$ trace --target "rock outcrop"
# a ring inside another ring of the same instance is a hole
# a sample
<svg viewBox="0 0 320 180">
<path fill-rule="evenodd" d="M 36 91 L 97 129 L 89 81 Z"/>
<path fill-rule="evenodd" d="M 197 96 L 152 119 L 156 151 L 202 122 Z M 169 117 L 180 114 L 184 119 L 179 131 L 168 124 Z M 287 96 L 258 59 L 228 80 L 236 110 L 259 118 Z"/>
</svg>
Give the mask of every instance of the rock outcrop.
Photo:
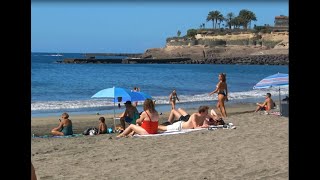
<svg viewBox="0 0 320 180">
<path fill-rule="evenodd" d="M 196 41 L 200 42 L 205 40 L 216 41 L 225 41 L 224 45 L 218 45 L 212 46 L 199 44 L 195 45 L 174 45 L 173 41 L 168 42 L 164 48 L 157 48 L 147 49 L 145 53 L 140 57 L 143 58 L 164 59 L 173 58 L 190 58 L 190 62 L 179 62 L 182 63 L 208 63 L 231 64 L 289 64 L 288 51 L 289 46 L 288 39 L 288 32 L 278 32 L 280 33 L 262 34 L 246 34 L 217 36 L 199 35 L 196 36 Z M 244 41 L 252 42 L 256 42 L 255 45 L 249 45 Z"/>
</svg>

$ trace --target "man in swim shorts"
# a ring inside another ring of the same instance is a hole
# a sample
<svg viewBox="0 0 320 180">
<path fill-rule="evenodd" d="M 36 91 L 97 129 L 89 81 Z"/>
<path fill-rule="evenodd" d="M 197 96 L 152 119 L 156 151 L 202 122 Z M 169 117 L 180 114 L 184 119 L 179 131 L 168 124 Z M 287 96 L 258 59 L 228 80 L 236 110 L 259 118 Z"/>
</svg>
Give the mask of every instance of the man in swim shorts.
<svg viewBox="0 0 320 180">
<path fill-rule="evenodd" d="M 126 122 L 130 124 L 131 124 L 133 120 L 135 114 L 139 114 L 139 113 L 136 107 L 132 105 L 131 101 L 127 101 L 124 103 L 126 108 L 125 111 L 120 117 L 120 119 L 121 125 L 124 131 L 125 127 L 125 122 Z"/>
<path fill-rule="evenodd" d="M 179 121 L 167 126 L 161 125 L 158 126 L 158 130 L 163 131 L 172 130 L 176 130 L 180 131 L 182 129 L 190 129 L 199 128 L 208 127 L 208 124 L 203 122 L 207 119 L 212 117 L 208 115 L 208 111 L 209 107 L 207 106 L 200 106 L 197 113 L 193 113 L 192 115 L 187 114 L 185 111 L 180 108 L 179 107 L 178 111 L 173 109 L 172 110 L 169 117 L 168 121 L 171 122 L 173 121 L 174 117 L 179 117 L 179 120 Z M 180 119 L 185 119 L 189 116 L 190 116 L 187 121 L 180 120 Z"/>
</svg>

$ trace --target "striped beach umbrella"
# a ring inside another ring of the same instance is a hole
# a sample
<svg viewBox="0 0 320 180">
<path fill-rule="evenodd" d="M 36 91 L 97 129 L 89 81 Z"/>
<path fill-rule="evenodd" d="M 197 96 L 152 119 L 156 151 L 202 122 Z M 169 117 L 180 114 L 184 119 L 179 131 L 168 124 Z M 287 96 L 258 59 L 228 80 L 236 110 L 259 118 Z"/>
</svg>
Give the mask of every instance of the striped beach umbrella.
<svg viewBox="0 0 320 180">
<path fill-rule="evenodd" d="M 276 73 L 278 74 L 271 75 L 265 78 L 264 78 L 256 84 L 253 88 L 254 89 L 265 89 L 275 87 L 279 88 L 279 92 L 280 114 L 282 113 L 281 106 L 281 98 L 280 87 L 285 87 L 289 85 L 289 80 L 288 82 L 289 76 L 288 74 L 280 73 Z"/>
<path fill-rule="evenodd" d="M 254 89 L 261 89 L 275 87 L 287 86 L 289 85 L 288 76 L 289 78 L 288 74 L 281 73 L 277 73 L 277 74 L 272 75 L 265 78 L 258 82 L 253 88 Z"/>
</svg>

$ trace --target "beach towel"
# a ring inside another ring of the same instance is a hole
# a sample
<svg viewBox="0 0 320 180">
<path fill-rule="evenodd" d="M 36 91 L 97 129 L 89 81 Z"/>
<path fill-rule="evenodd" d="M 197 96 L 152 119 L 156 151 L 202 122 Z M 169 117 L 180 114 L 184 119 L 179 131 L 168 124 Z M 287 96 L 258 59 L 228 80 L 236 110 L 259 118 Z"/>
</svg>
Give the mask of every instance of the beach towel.
<svg viewBox="0 0 320 180">
<path fill-rule="evenodd" d="M 41 136 L 37 136 L 33 135 L 32 138 L 65 138 L 78 137 L 85 136 L 82 134 L 72 134 L 74 135 L 60 136 L 46 135 Z"/>
<path fill-rule="evenodd" d="M 132 137 L 142 137 L 157 136 L 171 135 L 176 134 L 181 134 L 189 132 L 201 130 L 205 130 L 207 128 L 201 128 L 199 129 L 183 129 L 180 131 L 175 130 L 173 131 L 168 131 L 160 132 L 157 134 L 152 134 L 142 135 L 136 134 Z"/>
</svg>

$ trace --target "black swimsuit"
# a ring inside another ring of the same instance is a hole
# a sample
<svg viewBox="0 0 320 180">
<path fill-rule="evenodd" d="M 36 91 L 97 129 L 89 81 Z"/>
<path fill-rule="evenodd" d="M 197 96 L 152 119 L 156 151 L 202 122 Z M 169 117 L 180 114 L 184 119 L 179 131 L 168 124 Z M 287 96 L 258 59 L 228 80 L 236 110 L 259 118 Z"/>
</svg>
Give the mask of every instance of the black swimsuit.
<svg viewBox="0 0 320 180">
<path fill-rule="evenodd" d="M 225 96 L 226 96 L 225 92 L 218 92 L 218 95 L 221 94 Z"/>
</svg>

